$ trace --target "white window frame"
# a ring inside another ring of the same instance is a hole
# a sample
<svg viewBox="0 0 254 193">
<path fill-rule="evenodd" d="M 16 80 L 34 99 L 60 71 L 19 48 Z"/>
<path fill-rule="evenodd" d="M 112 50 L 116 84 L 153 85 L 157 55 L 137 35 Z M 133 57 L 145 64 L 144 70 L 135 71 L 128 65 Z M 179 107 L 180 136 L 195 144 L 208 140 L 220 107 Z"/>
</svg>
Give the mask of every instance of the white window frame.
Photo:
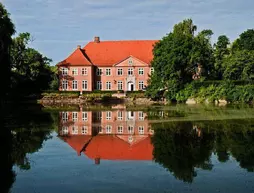
<svg viewBox="0 0 254 193">
<path fill-rule="evenodd" d="M 143 90 L 145 85 L 144 86 L 144 81 L 139 81 L 139 90 Z"/>
<path fill-rule="evenodd" d="M 151 67 L 150 70 L 150 71 L 151 76 L 154 72 L 154 67 Z"/>
<path fill-rule="evenodd" d="M 82 90 L 87 90 L 88 88 L 88 81 L 86 80 L 82 80 Z"/>
<path fill-rule="evenodd" d="M 123 74 L 123 69 L 122 68 L 118 68 L 117 71 L 117 76 L 122 76 Z"/>
<path fill-rule="evenodd" d="M 133 120 L 135 116 L 135 112 L 133 111 L 129 111 L 128 110 L 127 115 L 128 120 Z"/>
<path fill-rule="evenodd" d="M 112 114 L 112 112 L 110 111 L 106 111 L 106 120 L 111 120 Z"/>
<path fill-rule="evenodd" d="M 117 129 L 117 133 L 119 134 L 123 134 L 123 126 L 118 126 Z"/>
<path fill-rule="evenodd" d="M 62 90 L 68 90 L 68 80 L 62 80 Z"/>
<path fill-rule="evenodd" d="M 105 71 L 105 75 L 107 76 L 111 76 L 111 69 L 110 68 L 106 68 Z"/>
<path fill-rule="evenodd" d="M 82 112 L 82 121 L 87 121 L 88 119 L 88 112 Z"/>
<path fill-rule="evenodd" d="M 117 85 L 118 90 L 123 90 L 123 81 L 119 81 L 118 80 Z"/>
<path fill-rule="evenodd" d="M 140 75 L 144 75 L 144 68 L 139 68 L 138 71 L 139 76 Z"/>
<path fill-rule="evenodd" d="M 118 121 L 119 120 L 123 120 L 123 111 L 118 111 L 117 116 Z"/>
<path fill-rule="evenodd" d="M 106 81 L 106 90 L 111 90 L 111 82 L 110 81 Z"/>
<path fill-rule="evenodd" d="M 87 75 L 87 68 L 82 68 L 81 73 L 83 76 L 86 75 Z"/>
<path fill-rule="evenodd" d="M 72 83 L 72 90 L 78 90 L 78 81 L 77 80 L 73 80 Z M 75 88 L 74 89 L 74 85 L 77 87 Z M 73 84 L 75 83 L 77 84 Z"/>
<path fill-rule="evenodd" d="M 102 70 L 104 69 L 101 68 L 97 68 L 96 70 L 96 74 L 97 76 L 101 76 L 103 72 Z"/>
<path fill-rule="evenodd" d="M 84 135 L 88 134 L 88 126 L 82 126 L 81 134 Z"/>
<path fill-rule="evenodd" d="M 78 112 L 72 112 L 72 120 L 73 122 L 77 122 L 78 120 Z"/>
<path fill-rule="evenodd" d="M 133 76 L 134 73 L 132 72 L 134 71 L 133 68 L 128 68 L 128 76 Z"/>
<path fill-rule="evenodd" d="M 78 68 L 72 68 L 72 75 L 74 76 L 78 75 Z"/>
<path fill-rule="evenodd" d="M 103 128 L 100 126 L 98 126 L 98 131 L 101 135 L 103 132 Z"/>
<path fill-rule="evenodd" d="M 61 68 L 62 74 L 63 76 L 68 75 L 68 68 L 64 67 Z"/>
<path fill-rule="evenodd" d="M 68 135 L 69 131 L 68 130 L 68 126 L 63 126 L 62 129 L 62 135 Z"/>
<path fill-rule="evenodd" d="M 96 84 L 96 89 L 98 90 L 102 90 L 102 81 L 97 81 Z"/>
<path fill-rule="evenodd" d="M 145 134 L 144 133 L 144 126 L 139 126 L 138 129 L 138 133 L 141 135 Z"/>
<path fill-rule="evenodd" d="M 140 111 L 138 112 L 139 120 L 144 120 L 144 112 L 143 111 Z"/>
<path fill-rule="evenodd" d="M 68 112 L 62 112 L 62 120 L 63 122 L 67 122 L 68 120 Z"/>
<path fill-rule="evenodd" d="M 128 132 L 129 134 L 133 134 L 134 132 L 134 126 L 130 125 L 128 127 Z"/>
<path fill-rule="evenodd" d="M 110 125 L 106 125 L 106 134 L 111 134 L 112 132 L 112 126 Z"/>
<path fill-rule="evenodd" d="M 102 113 L 103 112 L 100 111 L 96 112 L 96 120 L 102 120 Z"/>
<path fill-rule="evenodd" d="M 77 135 L 78 133 L 78 126 L 72 126 L 72 133 L 73 135 Z"/>
</svg>

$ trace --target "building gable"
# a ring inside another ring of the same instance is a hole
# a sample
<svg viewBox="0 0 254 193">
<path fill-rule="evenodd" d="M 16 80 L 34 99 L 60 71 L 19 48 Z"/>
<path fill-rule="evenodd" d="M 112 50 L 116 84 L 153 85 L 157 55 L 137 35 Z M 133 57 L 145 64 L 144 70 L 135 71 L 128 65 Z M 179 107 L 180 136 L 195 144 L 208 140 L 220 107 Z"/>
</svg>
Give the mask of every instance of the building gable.
<svg viewBox="0 0 254 193">
<path fill-rule="evenodd" d="M 131 67 L 129 66 L 138 67 L 147 67 L 150 65 L 146 63 L 141 60 L 140 60 L 133 56 L 130 56 L 126 58 L 121 61 L 120 60 L 118 64 L 117 62 L 114 66 L 119 67 Z"/>
</svg>

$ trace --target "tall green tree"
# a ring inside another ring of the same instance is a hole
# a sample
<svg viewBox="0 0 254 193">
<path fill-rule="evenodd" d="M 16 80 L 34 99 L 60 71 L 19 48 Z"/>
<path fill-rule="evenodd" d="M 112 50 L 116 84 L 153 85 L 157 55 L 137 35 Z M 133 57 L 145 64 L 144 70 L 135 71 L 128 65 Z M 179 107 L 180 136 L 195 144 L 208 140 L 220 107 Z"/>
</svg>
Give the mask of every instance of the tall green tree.
<svg viewBox="0 0 254 193">
<path fill-rule="evenodd" d="M 230 42 L 228 37 L 224 35 L 220 35 L 222 36 L 219 36 L 217 42 L 214 46 L 214 53 L 215 61 L 214 65 L 215 75 L 214 73 L 215 79 L 216 79 L 222 80 L 220 79 L 224 78 L 222 76 L 225 69 L 223 67 L 223 59 L 229 55 L 230 54 L 230 50 L 229 48 Z"/>
<path fill-rule="evenodd" d="M 0 58 L 1 72 L 0 81 L 3 83 L 1 87 L 0 104 L 1 106 L 8 89 L 10 81 L 11 59 L 10 61 L 10 48 L 12 41 L 12 36 L 15 32 L 15 28 L 9 16 L 11 16 L 9 14 L 2 3 L 0 1 Z"/>
<path fill-rule="evenodd" d="M 152 97 L 155 97 L 159 90 L 164 89 L 168 90 L 167 95 L 166 95 L 168 99 L 174 99 L 178 90 L 182 88 L 184 84 L 192 80 L 192 74 L 196 72 L 194 67 L 198 64 L 201 64 L 204 69 L 208 72 L 208 69 L 211 68 L 213 59 L 212 48 L 210 41 L 210 38 L 212 34 L 212 30 L 207 30 L 201 31 L 196 37 L 195 34 L 197 28 L 191 19 L 187 19 L 174 26 L 173 32 L 171 32 L 166 36 L 161 39 L 154 47 L 153 51 L 154 57 L 151 63 L 154 68 L 154 72 L 149 81 L 149 85 L 147 93 Z"/>
<path fill-rule="evenodd" d="M 19 36 L 13 39 L 13 43 L 11 51 L 12 63 L 12 90 L 22 95 L 26 95 L 30 94 L 39 93 L 43 90 L 48 89 L 53 78 L 54 74 L 51 69 L 50 65 L 51 59 L 44 56 L 36 50 L 32 48 L 28 47 L 28 45 L 31 40 L 30 33 L 20 33 Z"/>
<path fill-rule="evenodd" d="M 235 52 L 233 51 L 246 50 L 254 50 L 254 29 L 249 29 L 247 30 L 241 34 L 240 34 L 239 38 L 235 40 L 232 46 L 232 51 Z"/>
</svg>

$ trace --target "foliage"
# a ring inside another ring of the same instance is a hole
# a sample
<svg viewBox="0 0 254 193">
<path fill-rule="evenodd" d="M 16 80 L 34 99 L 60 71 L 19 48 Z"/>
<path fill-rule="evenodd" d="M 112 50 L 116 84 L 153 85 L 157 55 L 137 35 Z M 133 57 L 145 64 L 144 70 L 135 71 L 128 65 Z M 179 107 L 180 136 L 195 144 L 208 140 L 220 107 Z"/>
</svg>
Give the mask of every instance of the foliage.
<svg viewBox="0 0 254 193">
<path fill-rule="evenodd" d="M 171 32 L 155 45 L 153 52 L 154 56 L 152 63 L 153 69 L 154 67 L 154 72 L 151 77 L 147 91 L 147 92 L 152 98 L 156 97 L 157 93 L 162 89 L 169 90 L 165 96 L 170 100 L 175 99 L 177 93 L 184 85 L 192 80 L 192 76 L 195 72 L 195 68 L 197 63 L 202 65 L 203 72 L 202 76 L 207 77 L 209 71 L 212 71 L 213 63 L 213 50 L 210 41 L 211 35 L 213 34 L 211 30 L 204 30 L 199 33 L 195 36 L 195 32 L 197 28 L 193 23 L 191 19 L 188 19 L 175 25 L 172 33 Z"/>
<path fill-rule="evenodd" d="M 245 31 L 241 34 L 240 34 L 239 38 L 234 41 L 232 47 L 232 52 L 238 51 L 241 50 L 246 50 L 250 51 L 252 50 L 253 52 L 254 48 L 254 29 L 249 29 Z"/>
<path fill-rule="evenodd" d="M 15 28 L 9 16 L 9 14 L 1 2 L 0 3 L 0 57 L 1 71 L 0 82 L 5 84 L 1 84 L 1 90 L 2 92 L 0 96 L 0 105 L 2 105 L 2 103 L 8 90 L 9 90 L 10 80 L 11 61 L 10 56 L 10 48 L 12 41 L 12 36 L 15 32 Z"/>
<path fill-rule="evenodd" d="M 132 98 L 145 98 L 146 96 L 145 97 L 145 92 L 143 91 L 128 91 L 126 94 L 127 97 Z"/>
<path fill-rule="evenodd" d="M 12 90 L 12 94 L 16 93 L 22 96 L 36 93 L 40 93 L 43 90 L 49 88 L 50 84 L 54 77 L 54 74 L 49 64 L 51 60 L 41 54 L 36 50 L 27 46 L 31 40 L 30 33 L 22 33 L 13 39 L 13 42 L 11 50 L 12 66 L 12 85 L 11 83 Z"/>
</svg>

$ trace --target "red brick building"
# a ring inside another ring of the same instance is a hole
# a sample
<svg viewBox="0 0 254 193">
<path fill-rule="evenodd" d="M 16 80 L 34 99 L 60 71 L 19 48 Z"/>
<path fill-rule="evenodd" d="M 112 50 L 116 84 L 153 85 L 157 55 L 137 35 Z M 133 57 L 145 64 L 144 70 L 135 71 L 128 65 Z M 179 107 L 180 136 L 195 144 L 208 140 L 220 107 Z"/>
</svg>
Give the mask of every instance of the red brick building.
<svg viewBox="0 0 254 193">
<path fill-rule="evenodd" d="M 89 42 L 83 49 L 79 45 L 74 52 L 64 60 L 57 64 L 59 71 L 59 78 L 60 82 L 59 86 L 59 90 L 64 91 L 82 91 L 105 90 L 120 90 L 129 91 L 142 90 L 147 85 L 147 81 L 153 70 L 150 63 L 153 58 L 153 46 L 158 40 L 137 40 L 115 41 L 100 41 L 100 37 L 95 37 L 93 42 Z"/>
</svg>

